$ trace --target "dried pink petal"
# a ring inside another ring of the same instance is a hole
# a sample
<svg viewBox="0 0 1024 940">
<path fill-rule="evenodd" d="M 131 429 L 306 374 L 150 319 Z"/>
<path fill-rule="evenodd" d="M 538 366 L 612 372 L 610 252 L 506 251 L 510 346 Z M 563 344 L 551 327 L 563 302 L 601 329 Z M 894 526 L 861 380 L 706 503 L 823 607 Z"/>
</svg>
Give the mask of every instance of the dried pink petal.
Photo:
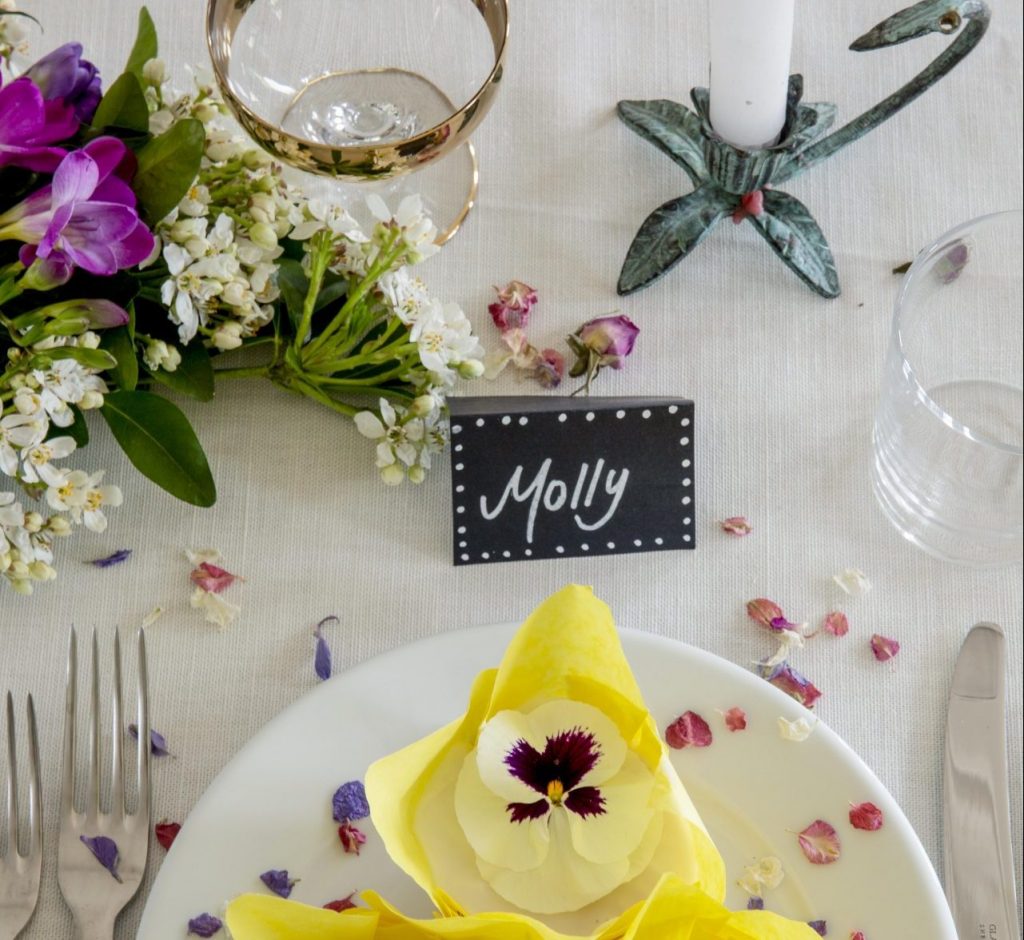
<svg viewBox="0 0 1024 940">
<path fill-rule="evenodd" d="M 346 853 L 359 855 L 360 851 L 360 847 L 367 842 L 366 835 L 358 828 L 346 819 L 338 828 L 338 835 L 341 842 Z"/>
<path fill-rule="evenodd" d="M 353 892 L 346 897 L 331 901 L 323 905 L 324 909 L 339 912 L 357 907 L 356 903 L 352 900 L 356 892 Z"/>
<path fill-rule="evenodd" d="M 838 637 L 845 636 L 849 630 L 849 624 L 847 616 L 842 611 L 831 611 L 825 617 L 822 624 L 822 629 L 826 632 Z"/>
<path fill-rule="evenodd" d="M 747 602 L 746 607 L 748 617 L 766 628 L 772 629 L 773 620 L 785 620 L 782 610 L 775 602 L 765 598 L 757 598 Z"/>
<path fill-rule="evenodd" d="M 762 190 L 756 190 L 742 196 L 739 204 L 734 210 L 732 214 L 732 221 L 736 224 L 740 224 L 748 217 L 758 217 L 762 215 L 764 211 L 764 194 Z"/>
<path fill-rule="evenodd" d="M 747 726 L 747 717 L 745 711 L 741 708 L 737 706 L 731 708 L 722 714 L 727 728 L 733 732 L 745 730 Z"/>
<path fill-rule="evenodd" d="M 237 580 L 243 579 L 210 562 L 203 561 L 190 573 L 190 580 L 209 593 L 218 594 L 228 588 Z"/>
<path fill-rule="evenodd" d="M 835 828 L 825 821 L 818 818 L 798 834 L 798 842 L 804 854 L 812 864 L 831 864 L 839 859 L 841 852 L 841 844 Z"/>
<path fill-rule="evenodd" d="M 866 940 L 864 933 L 858 930 L 850 933 L 849 940 Z"/>
<path fill-rule="evenodd" d="M 889 660 L 896 656 L 900 649 L 900 643 L 894 639 L 888 638 L 878 634 L 874 634 L 871 638 L 870 643 L 872 651 L 876 659 L 880 662 L 884 662 Z"/>
<path fill-rule="evenodd" d="M 709 746 L 712 742 L 713 738 L 710 726 L 701 716 L 692 711 L 687 711 L 668 726 L 665 732 L 665 739 L 669 746 L 675 749 L 680 749 L 690 746 L 700 748 Z"/>
<path fill-rule="evenodd" d="M 490 304 L 488 310 L 495 324 L 501 332 L 516 329 L 525 329 L 528 323 L 531 308 L 536 304 L 538 297 L 536 290 L 522 281 L 512 280 L 502 288 L 495 287 L 497 301 Z"/>
<path fill-rule="evenodd" d="M 741 516 L 725 518 L 720 522 L 720 526 L 723 531 L 734 536 L 740 537 L 748 535 L 752 532 L 752 526 L 745 517 Z"/>
<path fill-rule="evenodd" d="M 822 693 L 813 683 L 785 662 L 770 669 L 764 677 L 772 684 L 791 696 L 807 708 L 812 708 Z"/>
<path fill-rule="evenodd" d="M 858 804 L 851 804 L 849 815 L 850 823 L 854 828 L 867 831 L 875 831 L 882 828 L 884 820 L 882 811 L 874 804 L 870 802 L 865 802 Z"/>
</svg>

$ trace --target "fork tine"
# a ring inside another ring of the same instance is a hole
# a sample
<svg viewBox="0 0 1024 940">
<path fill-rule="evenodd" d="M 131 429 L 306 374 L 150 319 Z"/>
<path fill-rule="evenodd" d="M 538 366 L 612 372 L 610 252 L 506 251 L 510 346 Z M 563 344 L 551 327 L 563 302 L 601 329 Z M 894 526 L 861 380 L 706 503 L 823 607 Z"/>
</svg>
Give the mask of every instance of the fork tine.
<svg viewBox="0 0 1024 940">
<path fill-rule="evenodd" d="M 8 691 L 6 698 L 7 762 L 8 768 L 7 791 L 7 807 L 8 853 L 16 857 L 19 853 L 19 831 L 18 824 L 19 816 L 17 782 L 17 758 L 15 742 L 14 714 L 12 694 Z"/>
<path fill-rule="evenodd" d="M 90 702 L 88 752 L 88 782 L 85 809 L 87 816 L 95 817 L 99 812 L 100 790 L 99 743 L 99 674 L 97 633 L 94 628 L 92 634 L 90 673 Z"/>
<path fill-rule="evenodd" d="M 138 769 L 138 803 L 135 815 L 147 823 L 147 829 L 150 810 L 151 791 L 150 776 L 150 735 L 148 689 L 148 676 L 145 637 L 145 630 L 141 628 L 138 632 L 138 743 L 137 755 Z"/>
<path fill-rule="evenodd" d="M 122 743 L 124 731 L 122 722 L 121 657 L 119 631 L 115 630 L 114 639 L 114 664 L 112 710 L 111 767 L 112 778 L 110 812 L 115 821 L 122 820 L 125 812 L 124 801 L 124 780 L 122 758 Z"/>
<path fill-rule="evenodd" d="M 72 626 L 70 633 L 67 668 L 62 781 L 61 802 L 61 814 L 64 819 L 69 818 L 74 811 L 76 728 L 77 652 L 76 632 Z"/>
<path fill-rule="evenodd" d="M 32 695 L 28 694 L 26 708 L 28 723 L 29 747 L 29 786 L 28 790 L 29 806 L 29 821 L 30 835 L 28 851 L 30 857 L 40 857 L 42 842 L 42 819 L 40 779 L 40 756 L 35 708 Z"/>
</svg>

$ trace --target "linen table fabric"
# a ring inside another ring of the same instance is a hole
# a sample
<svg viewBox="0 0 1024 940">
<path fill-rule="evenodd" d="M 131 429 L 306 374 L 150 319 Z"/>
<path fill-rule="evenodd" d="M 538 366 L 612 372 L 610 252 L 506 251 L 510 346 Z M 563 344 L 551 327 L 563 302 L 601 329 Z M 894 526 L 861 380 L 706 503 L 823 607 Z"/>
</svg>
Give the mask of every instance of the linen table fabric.
<svg viewBox="0 0 1024 940">
<path fill-rule="evenodd" d="M 889 272 L 945 230 L 974 216 L 1021 205 L 1021 2 L 995 0 L 992 30 L 968 60 L 904 113 L 788 187 L 816 216 L 836 253 L 844 294 L 827 302 L 805 289 L 749 227 L 722 226 L 666 279 L 630 299 L 614 295 L 619 267 L 635 230 L 651 208 L 690 189 L 685 173 L 617 121 L 618 99 L 668 97 L 684 102 L 692 85 L 707 84 L 707 16 L 704 3 L 521 0 L 512 7 L 512 40 L 501 95 L 476 136 L 482 171 L 480 201 L 461 234 L 421 271 L 437 294 L 462 304 L 488 346 L 499 341 L 486 312 L 492 285 L 520 277 L 540 291 L 529 334 L 537 346 L 554 345 L 586 319 L 618 309 L 642 329 L 626 369 L 600 375 L 595 393 L 691 397 L 697 405 L 697 551 L 454 568 L 450 562 L 448 459 L 441 460 L 422 486 L 388 489 L 379 481 L 370 444 L 339 416 L 267 385 L 223 383 L 212 405 L 184 403 L 209 456 L 220 494 L 216 507 L 201 511 L 177 502 L 134 473 L 100 421 L 92 421 L 88 467 L 104 467 L 126 495 L 104 534 L 80 533 L 59 547 L 59 579 L 26 598 L 0 591 L 0 688 L 35 694 L 42 736 L 47 858 L 42 897 L 27 940 L 71 936 L 71 921 L 55 882 L 64 662 L 68 627 L 130 630 L 157 604 L 167 611 L 148 631 L 153 720 L 177 757 L 154 762 L 155 818 L 183 819 L 218 771 L 265 722 L 314 685 L 312 626 L 329 613 L 341 618 L 329 631 L 337 669 L 424 636 L 479 623 L 521 620 L 543 598 L 568 582 L 591 583 L 621 624 L 684 640 L 742 664 L 764 657 L 773 645 L 744 615 L 747 598 L 771 596 L 795 619 L 816 620 L 837 606 L 851 617 L 848 637 L 819 637 L 792 659 L 825 693 L 815 711 L 859 753 L 901 804 L 934 863 L 941 853 L 941 761 L 946 704 L 955 655 L 970 625 L 985 618 L 1003 624 L 1009 637 L 1011 670 L 1008 709 L 1013 840 L 1019 887 L 1021 867 L 1021 569 L 977 572 L 937 562 L 904 542 L 876 507 L 869 483 L 870 435 L 898 279 Z M 842 123 L 882 98 L 925 64 L 948 40 L 935 38 L 873 53 L 848 53 L 848 43 L 901 5 L 900 0 L 817 5 L 798 3 L 792 70 L 803 72 L 808 100 L 836 101 Z M 46 26 L 34 54 L 77 38 L 109 82 L 121 71 L 135 31 L 134 5 L 26 2 Z M 225 595 L 244 609 L 234 626 L 219 632 L 190 607 L 185 548 L 219 547 L 227 567 L 248 579 Z M 164 58 L 183 88 L 186 63 L 206 64 L 203 2 L 150 0 Z M 843 596 L 830 577 L 850 565 L 865 570 L 875 588 L 862 598 Z M 891 663 L 876 663 L 867 642 L 875 631 L 899 639 L 903 649 Z M 754 534 L 739 540 L 720 532 L 715 520 L 741 514 L 751 518 Z M 477 394 L 534 392 L 505 376 L 467 388 Z M 103 571 L 82 563 L 120 548 L 134 549 L 127 564 Z M 143 908 L 140 898 L 120 918 L 117 937 L 133 937 Z M 164 851 L 154 844 L 149 879 L 156 873 Z M 339 738 L 358 715 L 338 715 Z M 680 676 L 680 710 L 686 710 L 685 676 Z"/>
</svg>

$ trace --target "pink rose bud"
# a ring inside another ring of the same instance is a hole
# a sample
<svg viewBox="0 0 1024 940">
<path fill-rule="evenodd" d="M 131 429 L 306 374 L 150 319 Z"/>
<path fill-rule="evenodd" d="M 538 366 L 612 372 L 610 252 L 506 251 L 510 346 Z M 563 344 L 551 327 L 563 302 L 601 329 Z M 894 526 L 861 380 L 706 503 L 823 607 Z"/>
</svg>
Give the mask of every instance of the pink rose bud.
<svg viewBox="0 0 1024 940">
<path fill-rule="evenodd" d="M 528 323 L 530 311 L 539 298 L 535 289 L 521 281 L 512 280 L 503 288 L 495 287 L 498 297 L 497 301 L 490 304 L 488 310 L 495 324 L 501 332 L 516 329 L 525 329 Z"/>
<path fill-rule="evenodd" d="M 623 359 L 631 354 L 639 329 L 626 315 L 613 315 L 594 319 L 584 324 L 576 334 L 583 345 L 607 360 L 606 364 L 614 368 L 621 368 Z"/>
</svg>

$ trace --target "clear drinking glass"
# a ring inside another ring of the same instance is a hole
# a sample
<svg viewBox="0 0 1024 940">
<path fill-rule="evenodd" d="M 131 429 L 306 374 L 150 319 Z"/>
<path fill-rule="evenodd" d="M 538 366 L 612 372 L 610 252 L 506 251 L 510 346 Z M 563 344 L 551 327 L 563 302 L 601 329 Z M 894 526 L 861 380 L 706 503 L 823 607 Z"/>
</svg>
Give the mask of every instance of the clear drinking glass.
<svg viewBox="0 0 1024 940">
<path fill-rule="evenodd" d="M 501 81 L 508 33 L 508 0 L 208 0 L 207 38 L 215 75 L 227 104 L 252 138 L 284 163 L 345 183 L 366 182 L 382 195 L 402 195 L 403 185 L 392 181 L 416 170 L 416 188 L 445 238 L 454 233 L 474 202 L 478 168 L 469 136 L 488 111 Z M 351 205 L 368 191 L 366 187 L 334 187 L 336 201 Z"/>
<path fill-rule="evenodd" d="M 874 428 L 873 485 L 883 510 L 905 538 L 937 557 L 983 568 L 1022 560 L 1022 426 L 1024 414 L 1022 387 L 1022 214 L 1018 210 L 980 217 L 946 233 L 918 256 L 906 275 L 898 295 L 882 394 Z"/>
</svg>

